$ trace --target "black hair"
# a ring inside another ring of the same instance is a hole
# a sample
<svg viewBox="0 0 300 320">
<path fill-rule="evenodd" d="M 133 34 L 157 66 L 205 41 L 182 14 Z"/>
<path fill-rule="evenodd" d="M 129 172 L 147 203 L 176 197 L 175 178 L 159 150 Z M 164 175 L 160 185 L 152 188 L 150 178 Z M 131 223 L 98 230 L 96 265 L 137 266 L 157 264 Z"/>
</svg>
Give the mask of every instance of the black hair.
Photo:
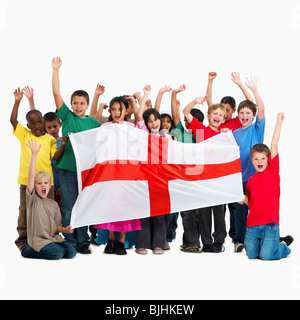
<svg viewBox="0 0 300 320">
<path fill-rule="evenodd" d="M 55 112 L 49 112 L 45 114 L 43 118 L 44 120 L 44 122 L 48 122 L 57 121 L 59 123 L 61 123 L 61 120 L 60 119 Z"/>
<path fill-rule="evenodd" d="M 230 96 L 225 96 L 227 97 L 223 97 L 220 102 L 222 104 L 229 104 L 232 109 L 235 109 L 236 107 L 236 102 L 234 98 Z"/>
<path fill-rule="evenodd" d="M 169 119 L 171 123 L 171 127 L 170 132 L 174 126 L 174 122 L 171 116 L 167 113 L 162 113 L 161 116 L 162 123 L 165 117 L 166 119 L 166 117 L 169 118 Z"/>
<path fill-rule="evenodd" d="M 200 122 L 203 123 L 204 119 L 204 115 L 202 111 L 198 109 L 194 109 L 196 108 L 192 109 L 190 113 L 192 113 L 190 114 Z"/>
<path fill-rule="evenodd" d="M 88 105 L 89 103 L 89 95 L 86 91 L 82 90 L 78 90 L 74 92 L 73 93 L 71 96 L 71 105 L 72 103 L 72 102 L 75 96 L 77 96 L 84 97 L 86 100 Z"/>
<path fill-rule="evenodd" d="M 35 109 L 36 110 L 30 110 L 26 115 L 26 119 L 28 123 L 30 118 L 33 114 L 39 114 L 42 119 L 43 119 L 42 113 L 39 111 Z"/>
<path fill-rule="evenodd" d="M 162 118 L 160 113 L 155 109 L 151 108 L 152 109 L 147 109 L 143 114 L 143 118 L 147 128 L 150 133 L 151 133 L 151 131 L 148 126 L 148 122 L 151 115 L 154 115 L 156 121 L 158 118 L 160 121 L 160 131 L 159 131 L 161 136 L 164 137 L 166 137 L 165 136 L 162 129 Z"/>
<path fill-rule="evenodd" d="M 128 101 L 126 100 L 124 96 L 118 96 L 114 98 L 110 101 L 109 108 L 110 110 L 114 104 L 117 103 L 120 105 L 122 111 L 123 109 L 123 104 L 125 107 L 125 109 L 128 109 L 129 107 Z M 110 114 L 108 121 L 113 121 L 113 119 L 111 115 Z M 127 121 L 126 116 L 124 120 L 125 121 Z"/>
</svg>

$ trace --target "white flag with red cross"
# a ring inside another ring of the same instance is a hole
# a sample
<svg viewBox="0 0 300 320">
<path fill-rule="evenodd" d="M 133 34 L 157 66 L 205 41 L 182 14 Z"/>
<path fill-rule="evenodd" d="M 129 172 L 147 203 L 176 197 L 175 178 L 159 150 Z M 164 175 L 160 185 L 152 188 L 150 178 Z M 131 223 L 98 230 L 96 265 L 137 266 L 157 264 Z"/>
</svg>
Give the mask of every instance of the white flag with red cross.
<svg viewBox="0 0 300 320">
<path fill-rule="evenodd" d="M 239 149 L 231 132 L 219 134 L 198 144 L 183 143 L 164 138 L 130 126 L 115 124 L 69 135 L 76 159 L 79 195 L 72 211 L 71 224 L 72 228 L 103 223 L 136 219 L 235 202 L 243 200 L 242 182 Z"/>
</svg>

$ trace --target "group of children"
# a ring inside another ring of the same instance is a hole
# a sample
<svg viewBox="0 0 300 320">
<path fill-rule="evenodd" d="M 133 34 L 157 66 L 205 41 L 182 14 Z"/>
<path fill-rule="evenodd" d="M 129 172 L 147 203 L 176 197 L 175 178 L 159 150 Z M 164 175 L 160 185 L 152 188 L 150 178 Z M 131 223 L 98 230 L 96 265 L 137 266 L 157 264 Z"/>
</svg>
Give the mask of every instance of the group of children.
<svg viewBox="0 0 300 320">
<path fill-rule="evenodd" d="M 14 133 L 21 143 L 21 152 L 18 182 L 20 186 L 20 200 L 18 224 L 17 230 L 19 235 L 16 243 L 23 257 L 45 259 L 73 258 L 77 253 L 90 254 L 90 244 L 105 244 L 105 253 L 109 254 L 126 255 L 126 248 L 135 246 L 137 254 L 147 254 L 149 248 L 156 254 L 161 254 L 170 248 L 168 243 L 175 238 L 179 212 L 147 218 L 102 224 L 77 228 L 73 230 L 70 224 L 72 209 L 78 196 L 78 186 L 75 156 L 67 134 L 74 133 L 112 124 L 129 125 L 156 135 L 183 143 L 197 143 L 221 133 L 231 130 L 240 149 L 242 175 L 245 198 L 238 203 L 231 203 L 181 212 L 184 233 L 181 250 L 188 252 L 223 252 L 226 234 L 225 217 L 226 204 L 230 212 L 230 226 L 229 235 L 233 240 L 235 252 L 240 252 L 245 248 L 248 257 L 269 260 L 286 258 L 290 253 L 289 245 L 294 241 L 290 235 L 280 239 L 279 230 L 279 205 L 280 189 L 278 143 L 284 116 L 281 112 L 278 116 L 270 149 L 263 144 L 265 124 L 265 107 L 257 87 L 258 79 L 250 77 L 245 87 L 238 73 L 232 73 L 232 81 L 240 87 L 246 99 L 239 104 L 236 118 L 232 117 L 236 110 L 236 102 L 232 97 L 226 96 L 218 103 L 212 102 L 212 86 L 217 74 L 213 72 L 209 73 L 206 96 L 196 98 L 183 109 L 185 127 L 181 123 L 180 103 L 176 96 L 187 89 L 185 85 L 173 90 L 167 85 L 159 90 L 154 108 L 148 98 L 151 91 L 151 86 L 144 86 L 143 95 L 137 92 L 132 95 L 114 97 L 108 106 L 103 103 L 98 104 L 100 95 L 104 93 L 105 87 L 97 85 L 88 117 L 86 113 L 90 105 L 88 93 L 82 90 L 75 91 L 71 97 L 71 112 L 60 95 L 59 72 L 62 62 L 60 58 L 53 58 L 52 88 L 57 112 L 48 112 L 43 116 L 35 107 L 32 89 L 26 87 L 22 90 L 18 89 L 14 92 L 15 101 L 11 116 Z M 18 122 L 18 110 L 23 94 L 29 99 L 30 110 L 26 115 L 27 129 Z M 171 114 L 160 113 L 160 107 L 163 95 L 167 92 L 171 92 Z M 208 105 L 208 126 L 203 125 L 204 115 L 199 109 L 193 108 L 198 104 L 204 104 L 205 100 Z M 111 116 L 105 117 L 102 111 L 107 108 Z M 246 86 L 251 90 L 254 96 L 254 101 Z M 212 234 L 212 218 L 214 222 L 214 231 Z M 59 135 L 62 126 L 62 137 Z"/>
</svg>

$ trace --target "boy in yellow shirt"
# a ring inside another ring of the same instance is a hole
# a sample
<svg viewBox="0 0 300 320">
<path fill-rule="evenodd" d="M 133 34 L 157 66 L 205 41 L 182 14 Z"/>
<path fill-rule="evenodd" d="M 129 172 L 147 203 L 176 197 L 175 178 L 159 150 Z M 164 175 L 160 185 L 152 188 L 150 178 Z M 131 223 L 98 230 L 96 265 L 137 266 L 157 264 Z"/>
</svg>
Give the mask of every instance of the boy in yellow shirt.
<svg viewBox="0 0 300 320">
<path fill-rule="evenodd" d="M 28 129 L 22 126 L 17 120 L 19 107 L 24 92 L 18 88 L 14 93 L 15 103 L 11 114 L 10 121 L 13 127 L 13 134 L 17 137 L 21 144 L 21 149 L 19 173 L 17 184 L 20 184 L 20 201 L 18 223 L 17 229 L 19 236 L 16 242 L 17 247 L 21 250 L 27 245 L 26 207 L 26 188 L 28 180 L 28 171 L 31 158 L 31 151 L 26 144 L 29 140 L 34 139 L 43 146 L 38 154 L 36 166 L 36 171 L 44 171 L 49 173 L 52 179 L 51 186 L 51 190 L 47 198 L 54 199 L 53 174 L 51 164 L 50 157 L 54 160 L 58 160 L 61 156 L 64 150 L 65 144 L 57 151 L 56 140 L 52 136 L 44 133 L 44 124 L 41 112 L 37 110 L 32 110 L 28 112 L 26 116 Z"/>
</svg>

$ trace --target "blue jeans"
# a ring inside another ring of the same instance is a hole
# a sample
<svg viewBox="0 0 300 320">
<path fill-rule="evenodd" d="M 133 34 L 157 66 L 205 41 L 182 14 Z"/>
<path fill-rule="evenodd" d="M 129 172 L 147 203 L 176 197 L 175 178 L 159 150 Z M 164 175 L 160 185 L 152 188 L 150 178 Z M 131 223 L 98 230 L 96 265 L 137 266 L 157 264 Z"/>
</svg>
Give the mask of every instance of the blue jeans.
<svg viewBox="0 0 300 320">
<path fill-rule="evenodd" d="M 235 203 L 234 217 L 235 223 L 235 234 L 233 240 L 234 243 L 244 243 L 245 236 L 247 228 L 248 207 L 246 204 L 240 205 L 242 204 Z M 246 186 L 247 182 L 243 182 L 243 189 L 245 196 L 246 194 Z"/>
<path fill-rule="evenodd" d="M 280 243 L 280 238 L 279 225 L 272 223 L 271 224 L 256 226 L 248 228 L 246 234 L 244 245 L 246 250 L 247 256 L 251 259 L 255 259 L 259 258 L 263 260 L 276 260 L 280 259 L 285 258 L 292 252 L 285 243 Z"/>
<path fill-rule="evenodd" d="M 34 251 L 29 245 L 24 248 L 23 248 L 21 253 L 24 258 L 40 259 L 53 260 L 58 260 L 62 258 L 71 259 L 76 255 L 76 251 L 73 245 L 67 241 L 64 241 L 60 243 L 50 243 L 45 246 L 38 252 Z"/>
<path fill-rule="evenodd" d="M 59 175 L 61 191 L 61 202 L 62 222 L 62 226 L 66 227 L 70 225 L 71 217 L 71 213 L 78 196 L 78 190 L 77 173 L 65 170 L 60 170 Z M 79 247 L 83 245 L 88 245 L 90 244 L 88 232 L 88 226 L 82 227 L 74 229 L 72 234 L 64 234 L 64 237 L 74 245 L 74 246 Z"/>
</svg>

